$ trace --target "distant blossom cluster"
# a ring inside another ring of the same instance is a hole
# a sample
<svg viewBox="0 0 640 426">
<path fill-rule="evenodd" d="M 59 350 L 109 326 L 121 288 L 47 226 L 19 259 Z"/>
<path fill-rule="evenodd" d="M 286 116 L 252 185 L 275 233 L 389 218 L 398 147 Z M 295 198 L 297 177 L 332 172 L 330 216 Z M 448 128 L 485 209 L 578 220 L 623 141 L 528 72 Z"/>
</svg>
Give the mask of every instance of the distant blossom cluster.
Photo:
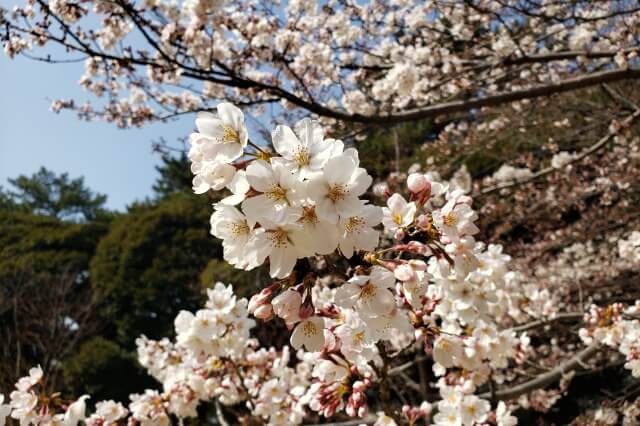
<svg viewBox="0 0 640 426">
<path fill-rule="evenodd" d="M 275 102 L 286 108 L 311 106 L 325 118 L 343 116 L 355 122 L 401 112 L 409 107 L 420 109 L 456 98 L 487 96 L 556 82 L 573 73 L 589 74 L 593 69 L 622 69 L 637 62 L 637 41 L 632 33 L 640 18 L 630 3 L 622 0 L 573 4 L 521 3 L 514 1 L 488 1 L 476 6 L 462 1 L 408 1 L 370 2 L 333 0 L 322 3 L 294 0 L 283 2 L 272 0 L 251 1 L 191 0 L 180 2 L 165 0 L 146 0 L 135 4 L 92 1 L 81 4 L 71 0 L 51 0 L 43 3 L 31 2 L 0 14 L 3 49 L 10 58 L 23 53 L 37 56 L 39 48 L 55 44 L 87 57 L 80 85 L 103 101 L 100 105 L 63 100 L 54 100 L 53 109 L 75 109 L 84 120 L 103 119 L 124 126 L 137 126 L 175 114 L 208 108 L 220 98 L 262 107 Z M 58 26 L 46 25 L 48 16 L 54 16 Z"/>
</svg>

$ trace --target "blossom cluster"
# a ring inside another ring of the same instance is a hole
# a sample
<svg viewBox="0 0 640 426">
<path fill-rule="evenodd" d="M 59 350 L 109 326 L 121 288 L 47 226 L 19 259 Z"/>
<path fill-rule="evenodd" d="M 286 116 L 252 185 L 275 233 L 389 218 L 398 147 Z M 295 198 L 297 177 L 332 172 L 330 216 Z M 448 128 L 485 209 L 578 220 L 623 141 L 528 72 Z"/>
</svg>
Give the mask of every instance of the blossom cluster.
<svg viewBox="0 0 640 426">
<path fill-rule="evenodd" d="M 242 112 L 231 104 L 223 103 L 218 106 L 218 116 L 202 112 L 196 121 L 199 132 L 191 135 L 189 156 L 194 174 L 194 191 L 198 193 L 228 188 L 233 194 L 218 203 L 211 218 L 211 233 L 223 241 L 224 257 L 230 264 L 243 269 L 252 269 L 269 259 L 271 277 L 284 278 L 291 273 L 298 259 L 312 256 L 329 254 L 338 249 L 347 257 L 351 257 L 355 250 L 372 250 L 378 245 L 378 232 L 371 229 L 381 221 L 380 209 L 370 205 L 359 198 L 371 184 L 372 179 L 360 165 L 356 149 L 345 149 L 342 141 L 324 138 L 324 132 L 319 124 L 308 119 L 303 120 L 295 126 L 295 131 L 286 126 L 279 126 L 273 131 L 272 142 L 277 155 L 267 152 L 255 144 L 253 151 L 246 151 L 249 140 Z M 247 155 L 252 159 L 232 163 Z"/>
<path fill-rule="evenodd" d="M 585 316 L 585 327 L 580 329 L 579 334 L 585 343 L 597 342 L 616 349 L 627 358 L 624 367 L 630 371 L 633 377 L 640 378 L 640 300 L 636 304 L 625 308 L 622 304 L 616 303 L 603 308 L 593 305 Z"/>
<path fill-rule="evenodd" d="M 68 406 L 57 394 L 48 395 L 44 392 L 42 369 L 33 368 L 29 375 L 19 380 L 8 404 L 4 404 L 0 394 L 0 425 L 8 415 L 26 425 L 76 426 L 81 420 L 88 426 L 100 426 L 116 424 L 159 426 L 172 424 L 174 418 L 184 419 L 197 416 L 197 408 L 201 402 L 216 400 L 228 406 L 246 401 L 252 414 L 272 425 L 300 424 L 305 413 L 304 408 L 308 401 L 305 395 L 309 387 L 314 359 L 304 360 L 304 354 L 299 354 L 302 360 L 291 368 L 289 348 L 278 351 L 274 349 L 257 348 L 257 342 L 249 337 L 249 329 L 256 323 L 248 318 L 247 299 L 237 299 L 230 287 L 217 282 L 208 292 L 208 300 L 204 308 L 193 314 L 183 310 L 176 318 L 176 342 L 165 339 L 154 341 L 143 336 L 137 340 L 139 362 L 163 387 L 162 391 L 148 390 L 140 394 L 131 394 L 128 407 L 113 401 L 98 401 L 94 412 L 86 417 L 85 395 Z"/>
<path fill-rule="evenodd" d="M 206 306 L 195 312 L 181 311 L 175 319 L 175 339 L 151 340 L 142 335 L 137 341 L 139 362 L 163 387 L 131 395 L 128 406 L 112 401 L 99 401 L 94 412 L 85 418 L 85 396 L 70 404 L 54 395 L 45 395 L 40 369 L 19 382 L 8 405 L 0 401 L 0 417 L 9 415 L 25 424 L 75 425 L 81 420 L 91 426 L 125 422 L 131 425 L 169 425 L 176 419 L 196 417 L 201 404 L 216 400 L 216 415 L 246 416 L 271 425 L 301 424 L 306 418 L 344 416 L 366 418 L 381 405 L 376 399 L 394 375 L 403 373 L 391 363 L 409 356 L 409 366 L 423 356 L 433 371 L 440 399 L 377 414 L 376 425 L 424 422 L 440 426 L 488 424 L 506 426 L 517 424 L 511 410 L 519 406 L 548 410 L 560 397 L 570 377 L 563 378 L 559 389 L 535 390 L 508 406 L 504 401 L 492 406 L 486 388 L 519 379 L 510 367 L 537 355 L 527 332 L 519 334 L 517 324 L 526 320 L 551 321 L 567 307 L 550 287 L 575 278 L 587 278 L 598 271 L 591 260 L 611 253 L 578 243 L 568 247 L 532 277 L 510 270 L 511 259 L 500 246 L 479 242 L 469 173 L 461 168 L 449 181 L 413 166 L 409 175 L 398 173 L 375 185 L 372 192 L 386 202 L 381 208 L 366 201 L 372 179 L 360 164 L 357 150 L 326 136 L 321 123 L 306 118 L 292 128 L 280 124 L 272 134 L 271 147 L 251 141 L 242 112 L 230 103 L 218 104 L 217 114 L 201 113 L 196 120 L 198 131 L 190 136 L 190 155 L 194 192 L 214 198 L 210 232 L 222 240 L 224 258 L 234 267 L 246 270 L 268 265 L 271 279 L 248 300 L 236 297 L 231 286 L 218 283 L 208 290 Z M 619 350 L 626 358 L 626 366 L 636 378 L 640 369 L 638 305 L 626 308 L 614 304 L 602 309 L 594 306 L 584 319 L 586 325 L 579 334 L 587 344 L 595 340 Z M 262 347 L 251 332 L 257 323 L 251 316 L 262 321 L 274 321 L 289 330 L 291 347 Z M 621 269 L 637 264 L 637 232 L 616 241 L 619 257 L 610 261 Z"/>
<path fill-rule="evenodd" d="M 8 416 L 19 421 L 21 425 L 30 425 L 76 426 L 84 417 L 85 401 L 90 396 L 84 395 L 68 405 L 62 399 L 59 394 L 47 395 L 44 390 L 44 379 L 42 370 L 39 366 L 30 369 L 29 375 L 19 379 L 10 395 L 10 400 L 8 404 L 4 404 L 4 395 L 0 395 L 0 424 L 4 424 Z"/>
<path fill-rule="evenodd" d="M 306 118 L 293 128 L 280 125 L 272 133 L 273 150 L 250 142 L 241 111 L 229 104 L 219 104 L 218 115 L 201 114 L 196 121 L 198 132 L 190 137 L 194 193 L 228 190 L 230 194 L 215 204 L 211 220 L 212 234 L 222 239 L 225 259 L 237 268 L 252 269 L 268 261 L 274 282 L 252 297 L 247 309 L 262 321 L 280 317 L 291 330 L 292 347 L 320 353 L 327 359 L 315 368 L 310 408 L 329 416 L 342 407 L 351 415 L 364 415 L 368 409 L 365 392 L 377 375 L 371 366 L 384 364 L 378 346 L 383 342 L 398 345 L 399 350 L 411 343 L 411 336 L 433 355 L 436 373 L 444 375 L 449 367 L 473 372 L 470 389 L 485 382 L 491 368 L 504 368 L 522 343 L 512 331 L 500 330 L 491 318 L 505 314 L 507 264 L 509 260 L 500 246 L 487 246 L 475 240 L 477 215 L 471 207 L 472 200 L 460 186 L 436 180 L 436 175 L 412 173 L 405 182 L 409 200 L 399 193 L 387 194 L 387 205 L 381 209 L 360 199 L 372 181 L 359 164 L 357 151 L 334 139 L 325 139 L 321 125 Z M 358 261 L 346 279 L 334 277 L 324 285 L 312 271 L 299 277 L 296 260 L 335 262 L 335 255 Z M 381 222 L 391 246 L 376 252 L 381 232 L 373 228 Z"/>
</svg>

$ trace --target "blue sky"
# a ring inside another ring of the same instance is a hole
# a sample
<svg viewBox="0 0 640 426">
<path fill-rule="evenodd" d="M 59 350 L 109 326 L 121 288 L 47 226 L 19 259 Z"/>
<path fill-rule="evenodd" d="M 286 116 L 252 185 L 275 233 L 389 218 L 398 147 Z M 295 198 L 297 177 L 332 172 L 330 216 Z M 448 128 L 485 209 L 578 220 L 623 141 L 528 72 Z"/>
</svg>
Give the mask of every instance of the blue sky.
<svg viewBox="0 0 640 426">
<path fill-rule="evenodd" d="M 78 120 L 73 112 L 66 111 L 56 114 L 50 111 L 51 100 L 61 98 L 92 99 L 77 83 L 83 71 L 83 63 L 61 64 L 53 65 L 34 61 L 21 57 L 11 60 L 0 51 L 0 158 L 0 185 L 6 186 L 6 178 L 35 173 L 42 165 L 58 173 L 68 172 L 71 177 L 84 176 L 86 184 L 94 190 L 108 195 L 108 207 L 112 209 L 122 209 L 134 200 L 144 198 L 152 193 L 151 187 L 157 175 L 153 165 L 159 164 L 159 155 L 152 153 L 151 141 L 163 137 L 171 142 L 190 133 L 193 128 L 192 117 L 169 123 L 148 125 L 141 129 L 119 129 L 114 125 L 103 123 L 89 123 Z"/>
</svg>

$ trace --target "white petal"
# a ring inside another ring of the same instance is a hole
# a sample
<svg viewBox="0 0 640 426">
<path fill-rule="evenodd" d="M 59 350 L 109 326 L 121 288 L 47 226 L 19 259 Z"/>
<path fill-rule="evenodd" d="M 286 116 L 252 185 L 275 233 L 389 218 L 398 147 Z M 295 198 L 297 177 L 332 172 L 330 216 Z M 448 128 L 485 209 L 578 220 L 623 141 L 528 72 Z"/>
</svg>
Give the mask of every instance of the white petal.
<svg viewBox="0 0 640 426">
<path fill-rule="evenodd" d="M 324 170 L 324 174 L 325 178 L 331 187 L 332 185 L 338 184 L 342 185 L 350 183 L 353 174 L 356 168 L 354 161 L 350 157 L 344 156 L 341 156 L 330 159 L 325 165 Z"/>
<path fill-rule="evenodd" d="M 278 125 L 272 133 L 272 142 L 276 151 L 285 158 L 291 159 L 298 146 L 300 145 L 300 142 L 292 130 L 288 126 Z"/>
<path fill-rule="evenodd" d="M 258 160 L 251 163 L 246 170 L 246 177 L 250 185 L 259 192 L 265 192 L 269 190 L 271 186 L 277 183 L 275 179 L 274 173 L 271 165 L 263 160 Z"/>
<path fill-rule="evenodd" d="M 244 116 L 241 110 L 232 104 L 224 102 L 217 105 L 218 114 L 221 120 L 226 124 L 230 126 L 237 131 L 240 131 L 244 126 Z"/>
<path fill-rule="evenodd" d="M 215 137 L 220 135 L 222 131 L 224 125 L 222 121 L 213 114 L 208 112 L 199 112 L 195 121 L 198 132 L 207 136 L 211 137 Z"/>
</svg>

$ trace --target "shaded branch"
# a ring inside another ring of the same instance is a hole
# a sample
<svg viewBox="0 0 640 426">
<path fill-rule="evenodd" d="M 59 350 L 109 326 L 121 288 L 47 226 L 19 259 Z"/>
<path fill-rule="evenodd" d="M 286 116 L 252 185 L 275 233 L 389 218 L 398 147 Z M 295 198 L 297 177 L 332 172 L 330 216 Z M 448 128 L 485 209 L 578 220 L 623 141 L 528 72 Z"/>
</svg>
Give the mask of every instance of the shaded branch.
<svg viewBox="0 0 640 426">
<path fill-rule="evenodd" d="M 570 313 L 563 313 L 559 314 L 552 318 L 539 320 L 515 326 L 509 329 L 509 330 L 517 332 L 527 331 L 528 330 L 542 326 L 550 324 L 557 321 L 567 320 L 580 319 L 585 315 L 579 312 L 572 312 Z"/>
<path fill-rule="evenodd" d="M 516 398 L 531 391 L 545 387 L 560 379 L 564 375 L 584 365 L 586 361 L 593 357 L 602 348 L 599 343 L 593 343 L 575 355 L 570 359 L 549 372 L 541 375 L 530 381 L 505 389 L 495 391 L 495 400 L 507 400 Z M 489 400 L 492 396 L 491 392 L 486 392 L 477 396 L 481 398 Z"/>
<path fill-rule="evenodd" d="M 563 169 L 567 165 L 572 164 L 581 160 L 599 150 L 608 144 L 612 140 L 613 140 L 617 133 L 608 132 L 608 134 L 598 140 L 595 144 L 584 150 L 561 168 L 557 168 L 550 166 L 546 168 L 542 169 L 528 177 L 523 179 L 511 181 L 486 188 L 480 191 L 476 196 L 487 194 L 530 182 L 552 173 Z M 621 127 L 627 127 L 640 116 L 640 108 L 621 122 Z"/>
</svg>

